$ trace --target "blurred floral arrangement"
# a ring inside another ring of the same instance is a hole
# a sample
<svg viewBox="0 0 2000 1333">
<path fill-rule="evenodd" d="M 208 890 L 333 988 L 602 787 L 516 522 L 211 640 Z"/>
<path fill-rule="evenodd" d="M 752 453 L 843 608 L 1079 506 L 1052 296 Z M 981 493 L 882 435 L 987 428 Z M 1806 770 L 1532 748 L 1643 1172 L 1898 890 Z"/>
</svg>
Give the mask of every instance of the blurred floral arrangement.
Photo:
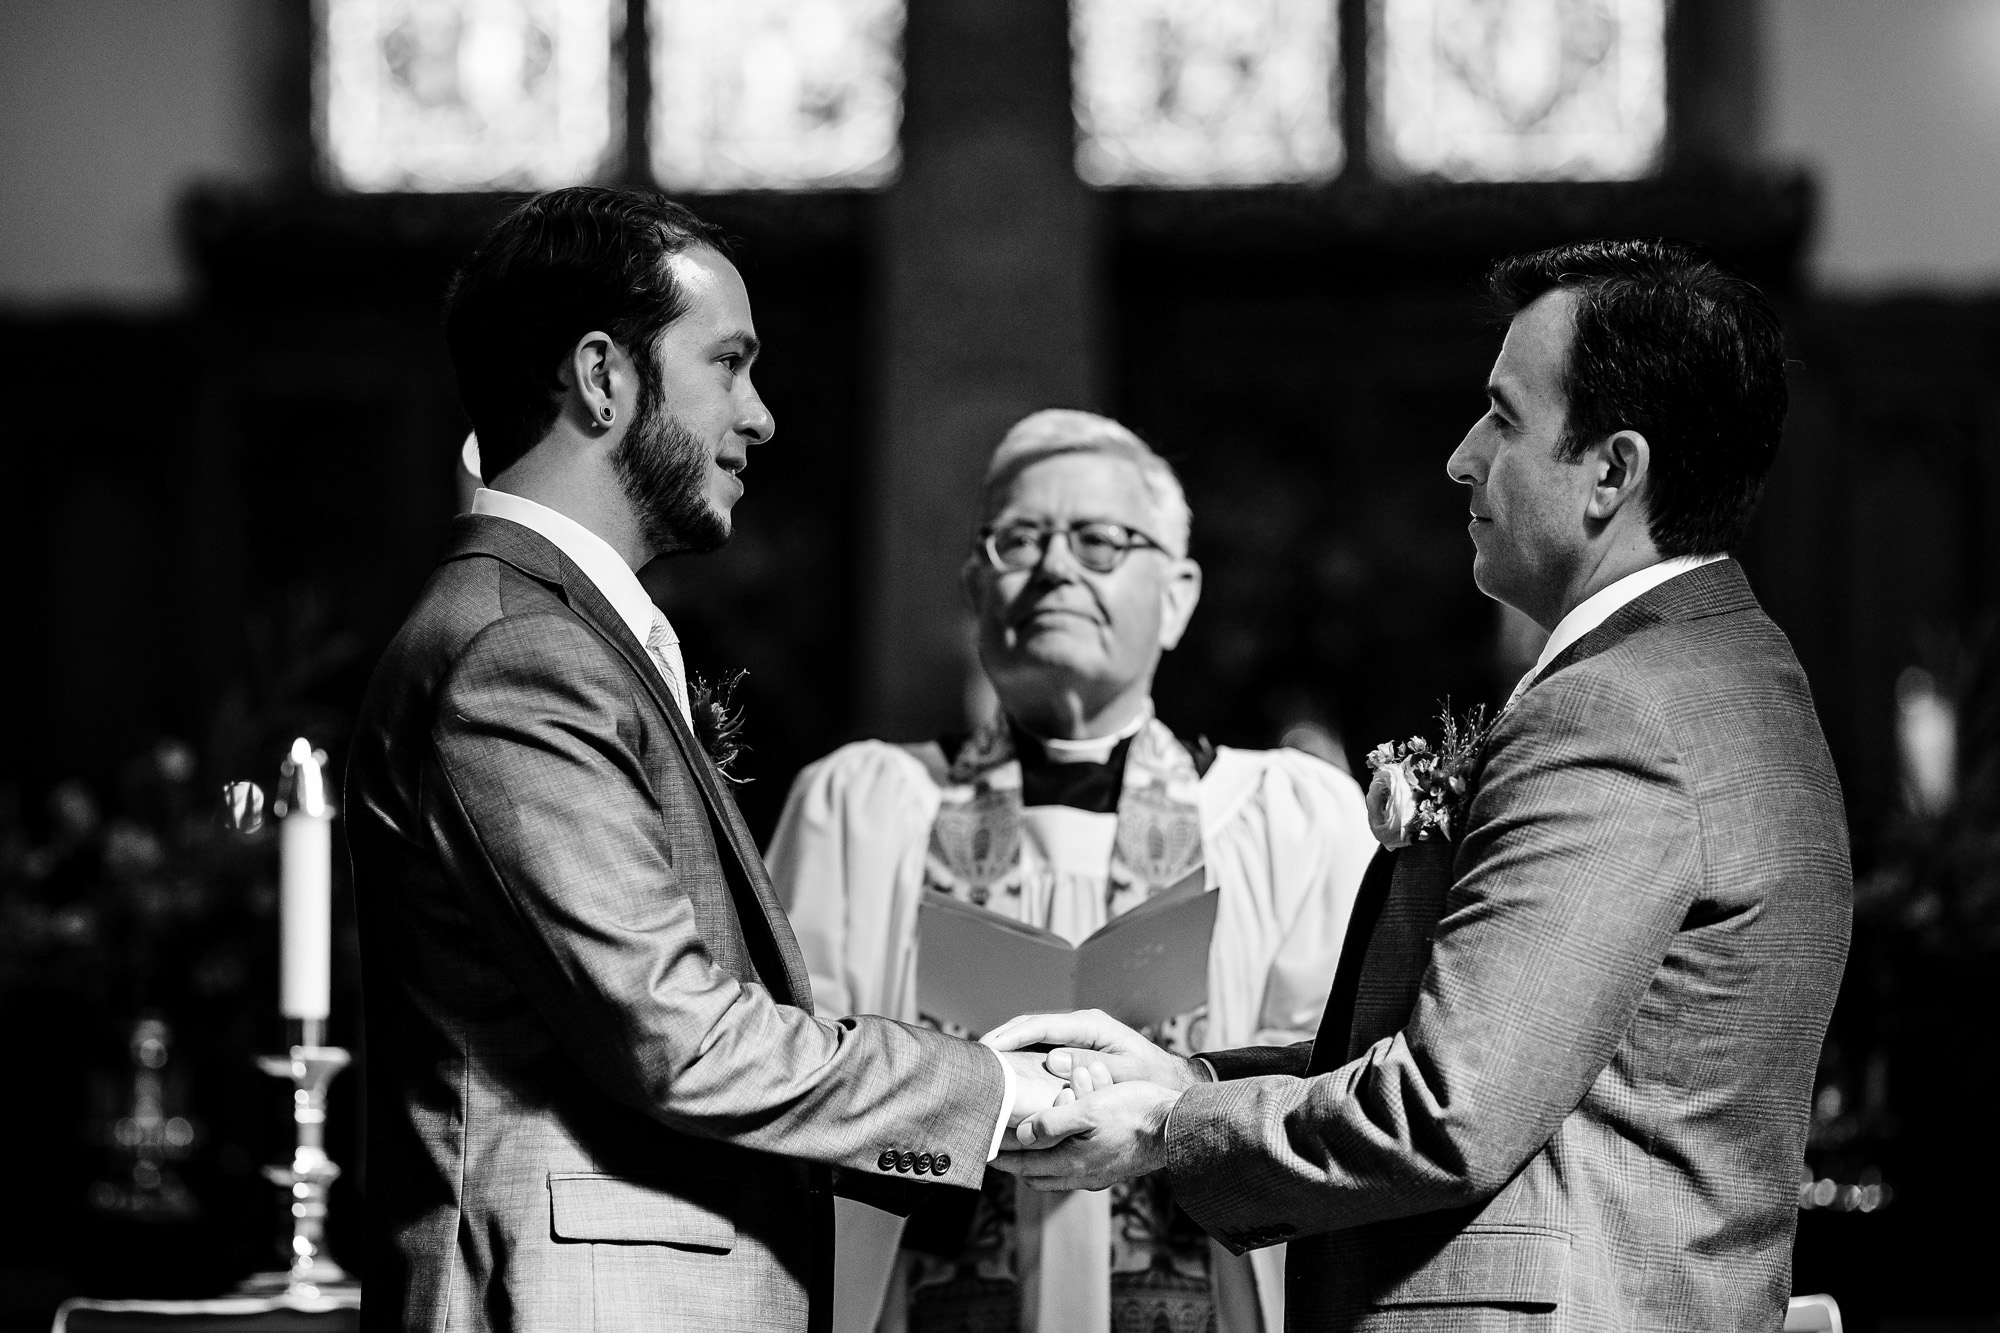
<svg viewBox="0 0 2000 1333">
<path fill-rule="evenodd" d="M 1969 636 L 1950 645 L 1933 645 L 1925 655 L 1933 665 L 1906 669 L 1896 687 L 1896 736 L 1900 770 L 1896 805 L 1868 849 L 1856 885 L 1854 934 L 1840 1008 L 1825 1045 L 1814 1098 L 1807 1168 L 1799 1189 L 1801 1208 L 1867 1213 L 1888 1205 L 1895 1194 L 1881 1164 L 1894 1161 L 1899 1130 L 1892 1055 L 1923 1020 L 1912 1011 L 1904 993 L 1914 977 L 1983 966 L 2000 948 L 2000 623 L 1990 618 Z"/>
<path fill-rule="evenodd" d="M 345 714 L 319 701 L 339 690 L 328 683 L 353 663 L 360 645 L 337 625 L 330 600 L 297 588 L 247 625 L 247 668 L 223 692 L 202 748 L 176 737 L 157 738 L 103 781 L 62 780 L 33 809 L 15 789 L 0 787 L 0 995 L 28 1008 L 55 1004 L 97 1036 L 75 1058 L 88 1069 L 87 1135 L 103 1153 L 84 1200 L 95 1213 L 158 1221 L 192 1218 L 201 1207 L 177 1169 L 205 1145 L 243 1156 L 242 1145 L 214 1144 L 200 1108 L 215 1106 L 222 1087 L 192 1088 L 199 1071 L 244 1069 L 275 1023 L 276 833 L 270 825 L 248 836 L 224 827 L 217 796 L 223 777 L 271 778 L 289 735 L 344 736 Z"/>
<path fill-rule="evenodd" d="M 247 622 L 244 670 L 223 689 L 201 750 L 181 738 L 159 738 L 125 763 L 109 785 L 65 779 L 50 790 L 40 818 L 22 808 L 18 795 L 0 794 L 0 987 L 40 986 L 81 995 L 123 1014 L 189 999 L 236 996 L 250 983 L 248 958 L 265 958 L 271 950 L 260 935 L 254 952 L 242 934 L 254 923 L 264 932 L 276 909 L 274 842 L 270 829 L 250 838 L 227 831 L 218 820 L 217 790 L 228 777 L 270 780 L 291 736 L 345 737 L 348 717 L 320 701 L 340 690 L 336 679 L 356 662 L 362 646 L 340 623 L 331 599 L 309 588 L 294 588 Z"/>
<path fill-rule="evenodd" d="M 224 836 L 191 746 L 166 738 L 124 767 L 111 808 L 82 781 L 62 781 L 49 794 L 43 835 L 34 836 L 16 801 L 0 811 L 0 987 L 69 992 L 112 1012 L 130 1013 L 191 997 L 220 998 L 242 992 L 250 977 L 238 926 L 272 917 L 276 889 L 266 840 Z"/>
<path fill-rule="evenodd" d="M 156 1220 L 186 1219 L 199 1213 L 199 1202 L 177 1171 L 201 1138 L 201 1122 L 190 1106 L 187 1060 L 174 1061 L 175 1023 L 202 1025 L 208 1038 L 223 1037 L 210 1015 L 244 1011 L 255 986 L 268 983 L 268 967 L 260 966 L 276 896 L 267 840 L 226 836 L 217 823 L 193 750 L 182 741 L 166 738 L 123 767 L 110 806 L 83 782 L 65 781 L 50 792 L 40 837 L 14 801 L 0 815 L 0 991 L 58 1004 L 100 1019 L 103 1040 L 90 1058 L 87 1135 L 104 1153 L 85 1200 L 95 1212 Z"/>
<path fill-rule="evenodd" d="M 1898 742 L 1902 771 L 1902 808 L 1886 827 L 1868 872 L 1857 881 L 1856 929 L 1896 938 L 1906 947 L 1934 954 L 1978 954 L 2000 949 L 2000 622 L 1990 619 L 1960 643 L 1928 653 L 1937 666 L 1905 670 L 1897 688 Z"/>
</svg>

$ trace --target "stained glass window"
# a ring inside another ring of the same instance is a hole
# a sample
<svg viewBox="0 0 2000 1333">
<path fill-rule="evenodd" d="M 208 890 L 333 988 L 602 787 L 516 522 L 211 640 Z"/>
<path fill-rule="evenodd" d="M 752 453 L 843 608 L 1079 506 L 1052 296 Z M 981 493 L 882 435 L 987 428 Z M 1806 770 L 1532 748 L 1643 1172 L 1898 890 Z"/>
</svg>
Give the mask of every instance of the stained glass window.
<svg viewBox="0 0 2000 1333">
<path fill-rule="evenodd" d="M 1656 164 L 1665 129 L 1665 0 L 1377 0 L 1377 165 L 1392 173 L 1429 173 L 1455 179 L 1631 178 L 1648 173 Z"/>
<path fill-rule="evenodd" d="M 883 185 L 894 177 L 899 161 L 897 139 L 901 115 L 904 0 L 649 0 L 653 101 L 650 129 L 653 173 L 664 187 L 684 189 L 785 188 Z"/>
<path fill-rule="evenodd" d="M 611 145 L 613 89 L 611 59 L 614 0 L 321 0 L 322 27 L 318 66 L 321 146 L 330 172 L 339 184 L 363 191 L 438 191 L 510 187 L 539 188 L 574 183 L 597 174 Z"/>
<path fill-rule="evenodd" d="M 1337 126 L 1337 6 L 1333 0 L 1071 0 L 1074 84 L 1079 135 L 1077 167 L 1084 180 L 1101 185 L 1226 185 L 1309 180 L 1329 177 L 1341 167 L 1342 145 Z"/>
</svg>

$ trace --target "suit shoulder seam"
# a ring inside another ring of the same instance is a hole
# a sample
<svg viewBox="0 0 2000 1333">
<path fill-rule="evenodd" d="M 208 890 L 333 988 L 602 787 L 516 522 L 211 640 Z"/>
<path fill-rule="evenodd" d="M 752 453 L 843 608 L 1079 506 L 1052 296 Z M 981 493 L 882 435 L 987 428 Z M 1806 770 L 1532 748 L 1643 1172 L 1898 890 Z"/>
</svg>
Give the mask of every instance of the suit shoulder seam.
<svg viewBox="0 0 2000 1333">
<path fill-rule="evenodd" d="M 596 644 L 608 661 L 622 662 L 615 649 L 578 614 L 558 603 L 545 608 L 502 613 L 483 625 L 454 650 L 445 665 L 439 680 L 448 682 L 455 676 L 466 659 L 499 633 L 517 631 L 535 622 L 551 622 L 562 627 L 568 637 Z"/>
</svg>

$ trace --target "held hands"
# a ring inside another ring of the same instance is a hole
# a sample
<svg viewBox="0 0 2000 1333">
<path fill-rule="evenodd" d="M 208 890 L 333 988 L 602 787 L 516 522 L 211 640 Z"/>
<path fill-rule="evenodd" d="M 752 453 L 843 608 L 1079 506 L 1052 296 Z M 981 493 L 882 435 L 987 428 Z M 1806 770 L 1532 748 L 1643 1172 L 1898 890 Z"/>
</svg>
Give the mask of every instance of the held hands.
<svg viewBox="0 0 2000 1333">
<path fill-rule="evenodd" d="M 981 1038 L 982 1043 L 1004 1053 L 1034 1046 L 1055 1046 L 1046 1059 L 1048 1071 L 1067 1079 L 1078 1066 L 1090 1069 L 1097 1087 L 1143 1080 L 1177 1091 L 1207 1079 L 1197 1062 L 1165 1052 L 1133 1029 L 1097 1009 L 1069 1013 L 1023 1015 L 1009 1020 Z"/>
<path fill-rule="evenodd" d="M 1146 1082 L 1133 1082 L 1082 1093 L 1077 1099 L 1033 1116 L 1016 1128 L 1016 1139 L 1030 1150 L 1003 1150 L 992 1165 L 1019 1177 L 1026 1184 L 1042 1192 L 1105 1188 L 1119 1181 L 1159 1170 L 1167 1165 L 1166 1123 L 1181 1093 Z"/>
<path fill-rule="evenodd" d="M 1015 1077 L 1015 1095 L 1008 1117 L 1009 1130 L 1014 1131 L 1028 1117 L 1074 1101 L 1075 1095 L 1067 1078 L 1056 1076 L 1047 1068 L 1043 1057 L 1038 1054 L 1001 1049 L 1001 1057 L 1010 1067 Z"/>
<path fill-rule="evenodd" d="M 981 1039 L 1013 1061 L 1024 1046 L 1059 1044 L 1043 1061 L 1050 1074 L 1064 1076 L 1069 1081 L 1044 1109 L 1029 1108 L 1014 1124 L 1011 1142 L 1031 1151 L 1005 1150 L 993 1164 L 1041 1191 L 1104 1188 L 1117 1181 L 1158 1170 L 1167 1164 L 1165 1126 L 1181 1090 L 1204 1079 L 1200 1066 L 1159 1049 L 1134 1030 L 1097 1010 L 1078 1013 L 1019 1016 Z"/>
</svg>

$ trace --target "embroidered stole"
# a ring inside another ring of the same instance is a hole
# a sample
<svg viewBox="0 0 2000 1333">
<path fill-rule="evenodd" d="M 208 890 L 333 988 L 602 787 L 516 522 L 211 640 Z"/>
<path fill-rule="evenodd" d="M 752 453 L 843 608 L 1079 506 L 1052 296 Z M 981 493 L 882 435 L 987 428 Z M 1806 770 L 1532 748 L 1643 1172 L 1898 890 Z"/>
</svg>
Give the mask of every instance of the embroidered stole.
<svg viewBox="0 0 2000 1333">
<path fill-rule="evenodd" d="M 925 890 L 943 892 L 1018 919 L 1034 914 L 1033 924 L 1068 933 L 1052 911 L 1065 873 L 1096 868 L 1051 864 L 1047 896 L 1030 891 L 1023 862 L 1025 808 L 1023 771 L 1011 727 L 998 720 L 979 730 L 952 754 L 927 852 Z M 1101 917 L 1090 911 L 1083 919 L 1109 920 L 1178 882 L 1203 863 L 1199 799 L 1200 774 L 1188 751 L 1163 723 L 1151 717 L 1127 742 L 1117 791 L 1091 790 L 1093 774 L 1074 784 L 1056 802 L 1102 812 L 1115 799 L 1115 822 Z M 1048 1194 L 1017 1188 L 1014 1199 L 1022 1333 L 1108 1333 L 1111 1325 L 1112 1191 Z M 1136 1203 L 1121 1194 L 1117 1206 L 1122 1218 Z M 1155 1242 L 1165 1250 L 1165 1224 L 1161 1218 Z M 1172 1023 L 1184 1039 L 1187 1018 Z"/>
<path fill-rule="evenodd" d="M 973 734 L 951 758 L 926 858 L 926 886 L 984 907 L 996 894 L 1018 898 L 1022 894 L 1023 776 L 1010 727 L 994 721 Z M 1187 750 L 1158 719 L 1150 720 L 1128 741 L 1107 885 L 1107 916 L 1114 916 L 1177 882 L 1203 863 L 1198 792 L 1200 776 Z"/>
</svg>

